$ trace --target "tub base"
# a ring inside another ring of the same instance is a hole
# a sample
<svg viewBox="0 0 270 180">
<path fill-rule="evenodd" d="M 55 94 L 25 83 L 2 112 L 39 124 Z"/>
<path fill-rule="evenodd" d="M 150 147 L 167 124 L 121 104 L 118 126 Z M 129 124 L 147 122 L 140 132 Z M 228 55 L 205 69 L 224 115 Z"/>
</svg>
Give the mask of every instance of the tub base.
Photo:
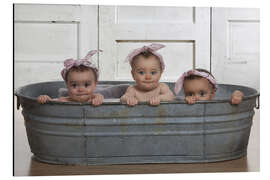
<svg viewBox="0 0 270 180">
<path fill-rule="evenodd" d="M 163 163 L 202 163 L 217 162 L 236 159 L 241 158 L 247 155 L 247 150 L 242 150 L 244 151 L 230 153 L 222 155 L 213 155 L 203 158 L 200 156 L 140 156 L 118 157 L 111 157 L 89 158 L 71 158 L 59 157 L 55 157 L 40 155 L 34 155 L 34 158 L 41 162 L 52 164 L 75 165 L 92 165 L 125 164 L 140 164 Z"/>
</svg>

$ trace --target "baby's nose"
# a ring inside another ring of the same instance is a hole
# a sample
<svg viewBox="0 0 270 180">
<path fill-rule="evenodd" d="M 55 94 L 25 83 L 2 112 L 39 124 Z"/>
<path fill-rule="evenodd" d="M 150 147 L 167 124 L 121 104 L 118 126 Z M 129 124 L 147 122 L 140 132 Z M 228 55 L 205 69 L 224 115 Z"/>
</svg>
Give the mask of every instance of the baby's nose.
<svg viewBox="0 0 270 180">
<path fill-rule="evenodd" d="M 78 90 L 81 91 L 85 90 L 84 89 L 83 85 L 82 87 L 81 85 Z"/>
<path fill-rule="evenodd" d="M 151 74 L 146 74 L 145 78 L 147 79 L 151 79 L 152 75 L 151 77 Z"/>
</svg>

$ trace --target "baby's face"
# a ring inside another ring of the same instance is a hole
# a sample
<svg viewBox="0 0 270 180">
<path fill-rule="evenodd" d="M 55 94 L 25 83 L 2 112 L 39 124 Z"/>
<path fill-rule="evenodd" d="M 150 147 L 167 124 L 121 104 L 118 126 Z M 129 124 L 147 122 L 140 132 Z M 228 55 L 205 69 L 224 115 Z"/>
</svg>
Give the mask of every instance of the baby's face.
<svg viewBox="0 0 270 180">
<path fill-rule="evenodd" d="M 92 70 L 88 70 L 90 71 L 77 72 L 75 71 L 69 72 L 67 79 L 68 79 L 67 84 L 67 90 L 68 88 L 70 98 L 74 101 L 79 102 L 87 102 L 92 96 L 96 87 L 96 82 L 94 74 Z"/>
<path fill-rule="evenodd" d="M 203 78 L 199 78 L 201 79 L 185 80 L 184 83 L 184 93 L 185 97 L 191 97 L 195 98 L 195 101 L 210 100 L 211 100 L 214 98 L 215 94 L 215 92 L 212 86 L 207 79 Z"/>
<path fill-rule="evenodd" d="M 162 73 L 159 60 L 154 57 L 155 56 L 151 56 L 147 58 L 141 57 L 138 58 L 133 65 L 132 72 L 133 79 L 136 81 L 136 85 L 139 90 L 146 91 L 150 91 L 158 87 L 160 78 Z"/>
</svg>

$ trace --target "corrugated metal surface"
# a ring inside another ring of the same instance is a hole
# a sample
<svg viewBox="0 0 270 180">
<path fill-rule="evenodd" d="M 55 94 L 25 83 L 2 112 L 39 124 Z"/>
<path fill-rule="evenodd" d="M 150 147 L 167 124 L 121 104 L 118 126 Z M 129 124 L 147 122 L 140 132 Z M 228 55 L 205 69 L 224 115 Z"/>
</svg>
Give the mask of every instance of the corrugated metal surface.
<svg viewBox="0 0 270 180">
<path fill-rule="evenodd" d="M 36 158 L 43 162 L 62 164 L 83 164 L 87 165 L 102 164 L 156 163 L 181 163 L 222 161 L 241 157 L 246 155 L 247 146 L 252 123 L 252 118 L 254 114 L 254 109 L 258 95 L 257 91 L 251 88 L 241 86 L 225 85 L 220 85 L 215 100 L 211 101 L 199 102 L 193 105 L 188 105 L 182 100 L 178 100 L 171 102 L 164 102 L 155 107 L 150 106 L 146 103 L 141 103 L 134 107 L 129 107 L 123 104 L 119 103 L 119 99 L 109 99 L 98 107 L 93 107 L 89 104 L 51 102 L 46 104 L 41 105 L 37 103 L 35 98 L 40 94 L 48 94 L 53 97 L 57 97 L 58 89 L 64 87 L 64 82 L 49 82 L 29 85 L 19 88 L 16 92 L 20 104 L 22 105 L 28 139 L 31 150 Z M 243 102 L 239 105 L 231 105 L 229 102 L 230 96 L 234 89 L 240 89 L 245 95 Z M 124 82 L 99 82 L 105 87 L 110 87 Z M 172 89 L 173 83 L 168 83 Z"/>
</svg>

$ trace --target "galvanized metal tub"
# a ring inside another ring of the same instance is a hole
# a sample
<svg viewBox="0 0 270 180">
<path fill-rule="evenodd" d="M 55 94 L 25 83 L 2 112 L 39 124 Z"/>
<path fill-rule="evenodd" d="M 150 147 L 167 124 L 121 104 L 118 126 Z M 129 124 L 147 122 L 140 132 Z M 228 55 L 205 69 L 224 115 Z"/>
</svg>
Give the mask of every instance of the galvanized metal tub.
<svg viewBox="0 0 270 180">
<path fill-rule="evenodd" d="M 81 164 L 86 165 L 109 164 L 154 163 L 179 163 L 212 162 L 239 158 L 246 155 L 248 143 L 254 112 L 259 94 L 256 90 L 248 87 L 220 84 L 215 100 L 199 102 L 190 106 L 178 98 L 172 102 L 162 102 L 159 106 L 153 107 L 146 103 L 141 103 L 134 107 L 129 107 L 119 102 L 119 93 L 115 99 L 110 99 L 112 94 L 105 94 L 106 98 L 104 103 L 98 107 L 94 107 L 89 104 L 52 102 L 42 105 L 37 103 L 36 97 L 41 94 L 47 94 L 53 97 L 57 97 L 59 88 L 65 87 L 64 82 L 56 81 L 28 85 L 17 89 L 16 94 L 18 101 L 18 108 L 22 105 L 22 113 L 24 117 L 29 144 L 34 157 L 43 162 L 59 164 Z M 239 105 L 230 105 L 230 96 L 235 89 L 241 90 L 245 95 L 243 102 Z M 99 82 L 98 91 L 102 92 L 105 89 L 116 87 L 117 84 L 131 84 L 131 82 Z M 119 85 L 124 89 L 121 93 L 125 92 L 126 85 Z M 166 83 L 173 89 L 174 83 Z"/>
</svg>

